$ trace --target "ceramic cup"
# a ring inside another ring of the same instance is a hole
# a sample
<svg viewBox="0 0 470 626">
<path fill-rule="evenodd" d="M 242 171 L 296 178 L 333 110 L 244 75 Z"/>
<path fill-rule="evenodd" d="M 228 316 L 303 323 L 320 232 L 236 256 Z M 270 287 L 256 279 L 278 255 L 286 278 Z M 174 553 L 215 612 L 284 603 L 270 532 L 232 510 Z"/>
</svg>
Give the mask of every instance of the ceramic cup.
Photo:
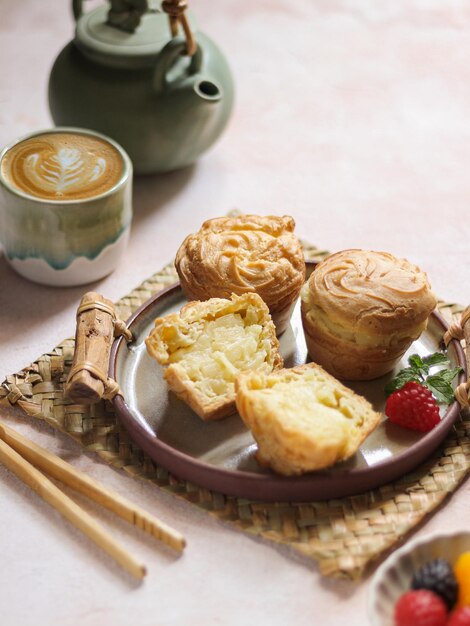
<svg viewBox="0 0 470 626">
<path fill-rule="evenodd" d="M 7 260 L 18 273 L 31 281 L 54 286 L 73 286 L 88 283 L 102 278 L 114 270 L 122 258 L 128 240 L 132 215 L 132 163 L 126 152 L 116 142 L 101 134 L 87 130 L 69 127 L 57 127 L 32 133 L 13 142 L 0 152 L 0 239 Z M 22 172 L 28 167 L 26 185 L 21 178 L 15 178 L 17 170 Z"/>
</svg>

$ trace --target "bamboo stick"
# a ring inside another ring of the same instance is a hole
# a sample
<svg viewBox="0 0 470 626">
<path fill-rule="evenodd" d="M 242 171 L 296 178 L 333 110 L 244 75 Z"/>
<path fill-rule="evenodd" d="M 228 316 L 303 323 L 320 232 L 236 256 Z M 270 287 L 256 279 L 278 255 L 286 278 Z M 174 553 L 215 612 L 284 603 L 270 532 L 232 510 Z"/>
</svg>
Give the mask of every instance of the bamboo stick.
<svg viewBox="0 0 470 626">
<path fill-rule="evenodd" d="M 132 555 L 107 533 L 105 529 L 58 488 L 36 468 L 23 458 L 10 446 L 4 440 L 0 438 L 0 460 L 8 469 L 29 486 L 43 499 L 47 502 L 107 553 L 126 570 L 138 579 L 142 579 L 146 574 L 146 567 L 137 561 Z"/>
<path fill-rule="evenodd" d="M 0 437 L 28 461 L 48 474 L 66 484 L 76 491 L 81 493 L 110 511 L 179 552 L 184 549 L 186 542 L 182 535 L 140 507 L 130 502 L 116 493 L 107 489 L 57 456 L 44 449 L 6 425 L 0 422 Z"/>
</svg>

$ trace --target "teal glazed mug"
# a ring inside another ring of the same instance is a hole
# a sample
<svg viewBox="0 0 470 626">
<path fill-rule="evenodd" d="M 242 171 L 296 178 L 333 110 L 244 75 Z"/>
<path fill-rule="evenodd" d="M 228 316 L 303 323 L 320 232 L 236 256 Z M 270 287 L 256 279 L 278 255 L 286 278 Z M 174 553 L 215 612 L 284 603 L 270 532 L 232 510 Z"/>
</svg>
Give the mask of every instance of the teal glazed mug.
<svg viewBox="0 0 470 626">
<path fill-rule="evenodd" d="M 4 148 L 0 155 L 0 242 L 3 246 L 6 259 L 17 272 L 29 280 L 50 286 L 76 286 L 100 279 L 112 272 L 121 260 L 127 245 L 132 217 L 132 164 L 126 152 L 114 141 L 99 133 L 72 127 L 59 127 L 54 129 L 37 131 L 19 139 Z"/>
</svg>

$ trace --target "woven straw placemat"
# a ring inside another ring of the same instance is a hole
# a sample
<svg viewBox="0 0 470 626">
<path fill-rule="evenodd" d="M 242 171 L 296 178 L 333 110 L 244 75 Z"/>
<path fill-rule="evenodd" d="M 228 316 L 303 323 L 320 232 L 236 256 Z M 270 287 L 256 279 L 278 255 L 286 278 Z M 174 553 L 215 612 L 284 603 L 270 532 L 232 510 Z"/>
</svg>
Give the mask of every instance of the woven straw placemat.
<svg viewBox="0 0 470 626">
<path fill-rule="evenodd" d="M 318 562 L 321 574 L 356 579 L 363 575 L 368 564 L 376 560 L 414 528 L 452 492 L 457 488 L 470 469 L 470 417 L 462 415 L 440 449 L 425 463 L 412 473 L 395 482 L 357 496 L 321 502 L 301 503 L 266 503 L 225 496 L 177 479 L 151 461 L 128 437 L 118 424 L 111 404 L 104 401 L 92 406 L 73 405 L 64 399 L 63 388 L 73 357 L 74 339 L 68 339 L 21 371 L 7 377 L 0 388 L 0 403 L 17 406 L 30 416 L 45 420 L 54 427 L 70 435 L 89 451 L 95 452 L 104 460 L 136 477 L 143 478 L 201 508 L 220 519 L 248 533 L 291 546 L 295 550 Z M 126 319 L 143 303 L 156 293 L 177 280 L 173 265 L 168 265 L 115 304 L 120 319 Z M 438 307 L 448 320 L 458 317 L 463 306 L 441 302 Z M 308 260 L 319 261 L 328 255 L 326 251 L 304 244 L 305 255 Z"/>
</svg>

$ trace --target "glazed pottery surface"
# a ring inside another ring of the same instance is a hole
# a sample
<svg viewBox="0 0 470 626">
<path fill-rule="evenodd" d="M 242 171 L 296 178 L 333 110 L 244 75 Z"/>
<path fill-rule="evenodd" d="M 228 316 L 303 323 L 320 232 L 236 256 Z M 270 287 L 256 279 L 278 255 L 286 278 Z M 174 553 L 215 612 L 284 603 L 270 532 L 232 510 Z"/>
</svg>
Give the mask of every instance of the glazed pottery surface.
<svg viewBox="0 0 470 626">
<path fill-rule="evenodd" d="M 19 143 L 31 138 L 54 133 L 69 133 L 102 138 L 116 148 L 122 160 L 122 172 L 117 183 L 101 194 L 83 199 L 69 200 L 64 199 L 52 200 L 30 195 L 21 191 L 0 174 L 0 237 L 7 260 L 16 271 L 32 281 L 54 286 L 74 286 L 98 280 L 113 271 L 121 259 L 127 245 L 132 217 L 132 163 L 123 149 L 115 142 L 100 134 L 77 128 L 64 127 L 38 131 L 17 140 L 4 148 L 0 155 L 0 163 L 5 154 Z"/>
<path fill-rule="evenodd" d="M 232 75 L 223 55 L 211 39 L 196 30 L 193 19 L 191 23 L 198 49 L 192 58 L 185 55 L 186 41 L 179 37 L 171 38 L 167 15 L 158 9 L 145 13 L 134 32 L 125 32 L 107 23 L 108 7 L 100 6 L 91 12 L 78 16 L 75 39 L 64 48 L 54 63 L 49 79 L 49 105 L 54 122 L 59 125 L 70 125 L 94 129 L 111 137 L 124 147 L 133 161 L 135 173 L 147 173 L 169 171 L 189 165 L 214 143 L 224 129 L 232 110 L 234 94 Z"/>
</svg>

